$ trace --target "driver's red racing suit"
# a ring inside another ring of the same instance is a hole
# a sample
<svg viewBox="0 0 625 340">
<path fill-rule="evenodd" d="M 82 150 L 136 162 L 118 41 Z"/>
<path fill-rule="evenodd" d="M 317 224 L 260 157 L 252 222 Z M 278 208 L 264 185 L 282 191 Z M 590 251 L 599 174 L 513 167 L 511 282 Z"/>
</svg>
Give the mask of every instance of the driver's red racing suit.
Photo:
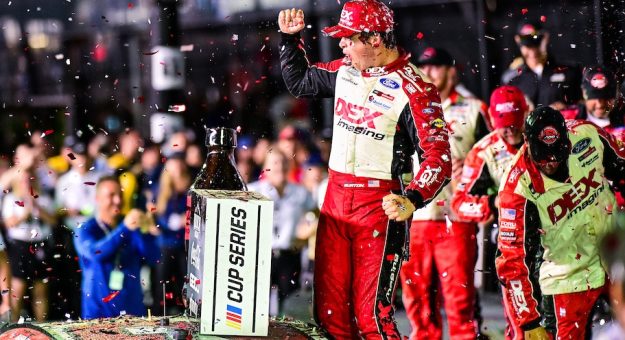
<svg viewBox="0 0 625 340">
<path fill-rule="evenodd" d="M 397 174 L 411 172 L 411 156 L 416 150 L 421 167 L 406 189 L 406 196 L 419 208 L 431 201 L 448 182 L 451 174 L 451 162 L 448 130 L 444 121 L 439 97 L 435 86 L 423 80 L 420 71 L 409 62 L 409 54 L 401 51 L 398 59 L 388 65 L 360 71 L 345 60 L 337 60 L 327 63 L 309 64 L 299 35 L 283 35 L 280 51 L 282 73 L 289 92 L 298 97 L 334 97 L 334 116 L 332 145 L 329 163 L 329 183 L 319 222 L 316 245 L 314 301 L 316 321 L 335 338 L 350 338 L 359 334 L 365 338 L 400 338 L 393 316 L 392 299 L 399 275 L 404 234 L 387 228 L 387 219 L 381 206 L 382 198 L 398 187 Z"/>
</svg>

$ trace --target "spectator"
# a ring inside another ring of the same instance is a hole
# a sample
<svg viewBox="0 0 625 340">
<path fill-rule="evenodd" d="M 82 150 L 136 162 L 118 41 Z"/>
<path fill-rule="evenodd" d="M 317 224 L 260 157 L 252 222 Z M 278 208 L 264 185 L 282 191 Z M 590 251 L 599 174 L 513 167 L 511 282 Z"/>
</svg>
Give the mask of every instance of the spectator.
<svg viewBox="0 0 625 340">
<path fill-rule="evenodd" d="M 515 40 L 520 50 L 522 57 L 522 62 L 514 65 L 505 73 L 502 82 L 520 88 L 529 98 L 532 105 L 552 105 L 557 109 L 563 109 L 571 105 L 576 105 L 581 98 L 580 88 L 581 76 L 579 69 L 575 67 L 558 64 L 547 52 L 547 47 L 549 40 L 549 33 L 542 26 L 541 21 L 524 20 L 519 23 Z"/>
<path fill-rule="evenodd" d="M 141 171 L 139 159 L 139 152 L 143 147 L 143 141 L 138 131 L 129 129 L 119 136 L 119 151 L 108 158 L 108 165 L 119 175 L 119 179 L 122 189 L 123 198 L 121 213 L 126 214 L 132 207 L 136 207 L 140 194 L 139 182 L 137 176 Z"/>
<path fill-rule="evenodd" d="M 286 156 L 289 163 L 289 167 L 288 180 L 293 183 L 301 183 L 302 171 L 301 155 L 299 154 L 305 151 L 302 144 L 302 138 L 303 134 L 301 130 L 293 125 L 288 125 L 281 129 L 278 137 L 277 148 Z"/>
<path fill-rule="evenodd" d="M 160 177 L 163 169 L 163 165 L 160 146 L 156 144 L 152 144 L 147 146 L 146 146 L 140 157 L 140 172 L 137 177 L 138 177 L 140 197 L 138 198 L 137 207 L 144 207 L 146 202 L 155 202 L 158 196 L 160 181 Z"/>
<path fill-rule="evenodd" d="M 96 187 L 96 214 L 78 229 L 75 244 L 78 253 L 83 276 L 82 285 L 82 317 L 87 319 L 118 316 L 123 312 L 132 315 L 145 315 L 146 311 L 143 301 L 143 297 L 140 280 L 140 268 L 143 261 L 154 263 L 160 258 L 155 236 L 160 233 L 147 214 L 132 208 L 119 224 L 122 199 L 121 187 L 116 177 L 102 177 Z"/>
<path fill-rule="evenodd" d="M 169 312 L 174 313 L 179 311 L 176 305 L 183 298 L 179 295 L 182 290 L 187 267 L 186 252 L 184 245 L 184 228 L 187 193 L 192 181 L 188 168 L 184 160 L 184 153 L 180 152 L 171 155 L 165 164 L 165 168 L 160 177 L 160 187 L 156 203 L 157 223 L 162 231 L 157 240 L 162 258 L 155 266 L 155 272 L 153 290 L 157 316 L 163 309 L 163 284 L 166 283 L 166 291 L 170 292 L 174 303 L 168 303 Z"/>
<path fill-rule="evenodd" d="M 98 133 L 90 140 L 87 147 L 87 151 L 89 158 L 93 160 L 93 164 L 94 170 L 100 172 L 108 174 L 106 175 L 112 174 L 113 170 L 110 166 L 109 168 L 107 157 L 105 156 L 106 148 L 108 145 L 108 136 L 102 133 Z"/>
<path fill-rule="evenodd" d="M 260 174 L 260 166 L 255 165 L 253 158 L 254 148 L 253 139 L 249 136 L 241 136 L 237 142 L 237 147 L 235 152 L 235 156 L 238 170 L 245 183 L 249 183 L 257 180 Z"/>
<path fill-rule="evenodd" d="M 80 298 L 73 293 L 80 289 L 81 274 L 74 245 L 73 240 L 76 229 L 94 214 L 96 202 L 95 185 L 105 174 L 96 170 L 90 170 L 92 166 L 92 161 L 87 154 L 85 145 L 80 142 L 76 142 L 62 151 L 61 155 L 69 161 L 71 169 L 60 177 L 56 184 L 55 197 L 55 205 L 59 216 L 64 226 L 55 230 L 54 236 L 56 245 L 64 245 L 57 250 L 62 254 L 62 260 L 58 262 L 58 271 L 63 274 L 64 282 L 59 288 L 65 291 L 63 295 L 71 306 L 71 312 L 75 312 L 76 316 L 80 316 Z"/>
<path fill-rule="evenodd" d="M 36 174 L 36 150 L 26 145 L 20 145 L 16 150 L 15 156 L 17 172 L 10 175 L 11 192 L 7 193 L 2 204 L 2 218 L 7 230 L 8 252 L 12 275 L 11 284 L 11 297 L 12 321 L 17 321 L 21 313 L 23 300 L 27 289 L 32 284 L 33 293 L 32 306 L 37 321 L 46 321 L 48 310 L 48 300 L 47 283 L 50 254 L 50 235 L 56 222 L 54 212 L 53 201 L 45 192 L 41 192 Z"/>
<path fill-rule="evenodd" d="M 190 173 L 192 178 L 195 178 L 199 172 L 204 162 L 204 153 L 202 149 L 199 145 L 195 144 L 190 144 L 186 151 L 185 161 L 189 168 Z"/>
<path fill-rule="evenodd" d="M 271 283 L 277 289 L 278 299 L 277 313 L 283 313 L 284 300 L 292 293 L 299 288 L 299 279 L 301 271 L 301 245 L 296 242 L 296 227 L 306 213 L 315 209 L 315 204 L 310 193 L 304 187 L 288 182 L 288 161 L 286 156 L 275 147 L 266 157 L 262 179 L 249 185 L 249 190 L 258 192 L 270 198 L 274 203 L 274 223 L 272 245 L 272 264 Z"/>
</svg>

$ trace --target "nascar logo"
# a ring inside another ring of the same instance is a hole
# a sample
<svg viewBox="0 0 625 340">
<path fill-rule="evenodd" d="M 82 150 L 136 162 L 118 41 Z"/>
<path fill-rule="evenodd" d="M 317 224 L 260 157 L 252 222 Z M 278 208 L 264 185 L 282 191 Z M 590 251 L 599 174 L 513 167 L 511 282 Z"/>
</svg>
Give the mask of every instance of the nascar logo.
<svg viewBox="0 0 625 340">
<path fill-rule="evenodd" d="M 228 304 L 227 306 L 226 319 L 226 325 L 229 327 L 239 330 L 241 329 L 242 309 Z"/>
</svg>

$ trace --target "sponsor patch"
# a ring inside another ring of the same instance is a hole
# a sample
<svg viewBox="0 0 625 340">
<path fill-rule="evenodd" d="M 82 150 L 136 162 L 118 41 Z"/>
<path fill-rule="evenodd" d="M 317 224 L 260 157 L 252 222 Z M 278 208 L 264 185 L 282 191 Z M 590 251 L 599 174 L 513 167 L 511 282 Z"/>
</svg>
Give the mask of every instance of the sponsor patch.
<svg viewBox="0 0 625 340">
<path fill-rule="evenodd" d="M 501 113 L 507 113 L 516 111 L 515 103 L 513 102 L 503 102 L 505 103 L 500 103 L 496 104 L 495 109 L 496 112 Z"/>
<path fill-rule="evenodd" d="M 516 234 L 514 231 L 500 231 L 499 234 L 500 239 L 501 239 L 505 241 L 514 241 L 517 239 Z"/>
<path fill-rule="evenodd" d="M 591 141 L 591 139 L 589 138 L 584 138 L 576 143 L 573 147 L 572 149 L 572 153 L 575 154 L 581 153 L 583 151 L 590 145 Z"/>
<path fill-rule="evenodd" d="M 596 148 L 593 146 L 592 146 L 585 152 L 580 156 L 579 155 L 578 159 L 581 163 L 583 161 L 591 155 L 596 151 Z"/>
<path fill-rule="evenodd" d="M 598 89 L 602 89 L 606 87 L 607 85 L 607 79 L 604 74 L 600 73 L 598 73 L 594 75 L 590 81 L 591 86 Z"/>
<path fill-rule="evenodd" d="M 353 85 L 358 85 L 358 83 L 356 83 L 353 79 L 346 77 L 341 77 L 342 80 L 347 82 Z"/>
<path fill-rule="evenodd" d="M 513 183 L 517 180 L 518 176 L 522 173 L 522 170 L 518 168 L 514 168 L 510 173 L 508 179 L 508 183 Z"/>
<path fill-rule="evenodd" d="M 540 132 L 538 137 L 543 143 L 547 145 L 551 145 L 557 141 L 560 137 L 560 136 L 557 130 L 552 126 L 547 126 Z"/>
<path fill-rule="evenodd" d="M 380 81 L 381 84 L 386 87 L 392 89 L 398 89 L 400 86 L 397 82 L 389 78 L 381 78 Z"/>
<path fill-rule="evenodd" d="M 439 129 L 444 128 L 446 124 L 442 119 L 438 118 L 434 119 L 435 120 L 430 121 L 430 125 L 432 128 L 436 128 Z"/>
<path fill-rule="evenodd" d="M 373 92 L 373 94 L 385 99 L 392 101 L 395 99 L 394 96 L 387 94 L 381 91 L 373 89 L 375 90 L 371 91 Z"/>
<path fill-rule="evenodd" d="M 417 90 L 412 84 L 409 84 L 405 85 L 405 87 L 409 94 L 413 94 L 417 92 Z"/>
<path fill-rule="evenodd" d="M 499 223 L 500 229 L 516 229 L 517 225 L 516 222 L 510 221 L 500 221 L 500 225 Z"/>
<path fill-rule="evenodd" d="M 501 211 L 501 218 L 504 219 L 511 220 L 515 220 L 516 218 L 516 210 L 514 209 L 506 208 L 502 208 Z"/>
<path fill-rule="evenodd" d="M 432 185 L 436 180 L 438 176 L 438 174 L 442 171 L 442 167 L 432 168 L 428 165 L 427 168 L 423 170 L 422 174 L 421 175 L 417 181 L 418 186 L 421 188 Z"/>
<path fill-rule="evenodd" d="M 432 114 L 436 112 L 437 111 L 433 108 L 430 107 L 422 109 L 422 113 L 427 114 Z"/>
<path fill-rule="evenodd" d="M 387 110 L 391 109 L 392 106 L 389 104 L 381 101 L 374 96 L 372 95 L 368 97 L 368 101 L 373 104 L 377 106 Z"/>
</svg>

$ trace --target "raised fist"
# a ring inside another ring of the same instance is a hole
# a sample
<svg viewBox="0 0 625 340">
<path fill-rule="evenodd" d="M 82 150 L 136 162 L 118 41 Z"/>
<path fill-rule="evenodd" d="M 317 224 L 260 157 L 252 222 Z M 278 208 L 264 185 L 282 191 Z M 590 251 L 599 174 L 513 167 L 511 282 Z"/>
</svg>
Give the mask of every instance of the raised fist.
<svg viewBox="0 0 625 340">
<path fill-rule="evenodd" d="M 299 32 L 304 29 L 305 25 L 304 17 L 304 13 L 302 9 L 294 9 L 286 9 L 279 12 L 278 22 L 279 26 L 281 32 L 288 34 L 295 34 Z"/>
</svg>

